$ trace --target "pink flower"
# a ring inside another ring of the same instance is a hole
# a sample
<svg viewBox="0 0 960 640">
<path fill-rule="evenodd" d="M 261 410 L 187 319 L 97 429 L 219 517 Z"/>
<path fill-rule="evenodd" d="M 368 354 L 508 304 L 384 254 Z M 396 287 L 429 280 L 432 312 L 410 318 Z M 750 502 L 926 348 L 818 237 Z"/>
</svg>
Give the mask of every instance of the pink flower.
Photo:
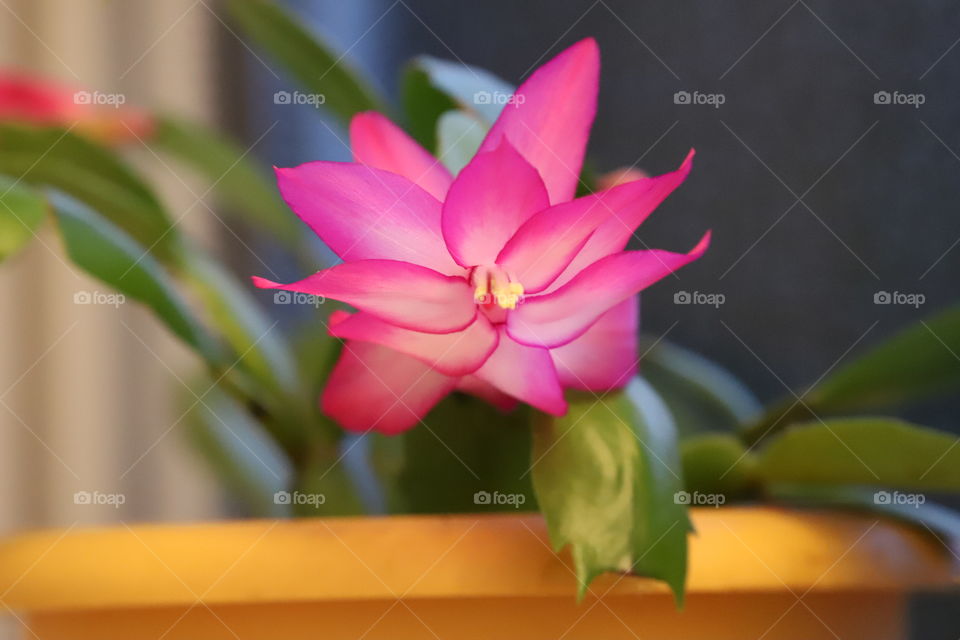
<svg viewBox="0 0 960 640">
<path fill-rule="evenodd" d="M 123 98 L 118 94 L 104 94 L 92 91 L 80 90 L 25 74 L 0 70 L 0 121 L 9 121 L 48 126 L 76 127 L 76 131 L 102 143 L 115 144 L 150 136 L 154 128 L 153 119 L 147 114 L 137 109 L 116 104 Z"/>
<path fill-rule="evenodd" d="M 348 430 L 396 433 L 414 426 L 443 396 L 456 389 L 480 396 L 505 409 L 520 401 L 554 415 L 567 412 L 563 388 L 601 391 L 623 386 L 637 370 L 638 291 L 703 255 L 709 241 L 708 233 L 690 253 L 624 250 L 634 230 L 684 179 L 691 169 L 692 151 L 676 172 L 634 181 L 585 197 L 573 199 L 596 106 L 600 55 L 594 39 L 580 41 L 540 68 L 519 88 L 469 164 L 455 178 L 439 162 L 381 114 L 365 113 L 354 117 L 350 130 L 355 163 L 316 162 L 277 171 L 279 187 L 287 203 L 345 262 L 288 285 L 255 278 L 256 285 L 324 296 L 353 305 L 358 313 L 333 313 L 329 332 L 347 342 L 327 384 L 320 406 Z"/>
</svg>

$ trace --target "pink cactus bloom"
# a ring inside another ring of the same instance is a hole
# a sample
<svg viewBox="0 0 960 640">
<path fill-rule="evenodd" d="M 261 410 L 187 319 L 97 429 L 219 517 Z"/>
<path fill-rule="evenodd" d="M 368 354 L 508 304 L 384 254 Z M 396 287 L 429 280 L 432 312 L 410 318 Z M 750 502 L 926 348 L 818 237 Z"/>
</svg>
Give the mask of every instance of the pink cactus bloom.
<svg viewBox="0 0 960 640">
<path fill-rule="evenodd" d="M 119 104 L 123 99 L 120 94 L 105 94 L 75 88 L 23 73 L 0 70 L 0 122 L 5 121 L 48 126 L 74 127 L 76 132 L 102 143 L 113 145 L 151 136 L 155 126 L 151 115 L 136 108 Z"/>
<path fill-rule="evenodd" d="M 377 113 L 358 114 L 350 124 L 353 163 L 315 162 L 277 171 L 280 190 L 288 204 L 344 262 L 288 285 L 255 278 L 257 286 L 320 295 L 348 303 L 359 311 L 333 313 L 328 331 L 347 342 L 322 395 L 321 408 L 348 430 L 396 433 L 416 425 L 439 400 L 455 389 L 477 395 L 504 409 L 520 401 L 556 416 L 567 412 L 564 388 L 601 391 L 622 387 L 637 370 L 638 291 L 703 255 L 709 241 L 709 233 L 688 253 L 625 250 L 635 228 L 683 181 L 691 169 L 692 151 L 678 169 L 664 175 L 627 182 L 601 192 L 573 199 L 597 102 L 599 53 L 594 39 L 577 43 L 538 69 L 518 89 L 470 162 L 456 177 L 388 119 Z"/>
</svg>

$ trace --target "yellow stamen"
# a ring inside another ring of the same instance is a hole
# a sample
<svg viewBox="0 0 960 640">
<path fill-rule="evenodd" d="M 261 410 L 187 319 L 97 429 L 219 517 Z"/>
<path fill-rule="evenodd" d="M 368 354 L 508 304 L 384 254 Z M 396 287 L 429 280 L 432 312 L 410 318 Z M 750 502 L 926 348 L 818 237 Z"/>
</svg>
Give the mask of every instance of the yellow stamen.
<svg viewBox="0 0 960 640">
<path fill-rule="evenodd" d="M 518 282 L 508 282 L 502 285 L 493 280 L 492 281 L 493 294 L 498 305 L 502 308 L 511 310 L 515 309 L 518 301 L 524 292 L 523 286 Z"/>
<path fill-rule="evenodd" d="M 524 293 L 524 288 L 519 282 L 515 282 L 509 273 L 498 267 L 476 266 L 471 274 L 470 281 L 475 286 L 474 293 L 474 301 L 480 305 L 489 305 L 495 302 L 501 309 L 514 310 Z"/>
</svg>

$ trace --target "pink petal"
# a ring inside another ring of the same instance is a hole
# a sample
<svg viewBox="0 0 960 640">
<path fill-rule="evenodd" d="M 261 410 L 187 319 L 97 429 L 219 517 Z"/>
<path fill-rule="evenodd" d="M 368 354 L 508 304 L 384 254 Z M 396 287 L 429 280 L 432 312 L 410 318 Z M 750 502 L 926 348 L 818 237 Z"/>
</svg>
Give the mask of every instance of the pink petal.
<svg viewBox="0 0 960 640">
<path fill-rule="evenodd" d="M 293 168 L 276 170 L 280 190 L 289 207 L 344 261 L 375 259 L 401 260 L 424 266 L 449 275 L 462 273 L 444 247 L 440 227 L 441 205 L 433 196 L 400 175 L 356 163 L 312 162 Z"/>
<path fill-rule="evenodd" d="M 588 38 L 573 45 L 539 68 L 517 89 L 511 102 L 506 105 L 481 146 L 480 152 L 492 150 L 506 137 L 536 169 L 546 185 L 552 204 L 572 199 L 577 186 L 590 129 L 596 109 L 599 75 L 599 51 L 595 40 Z"/>
<path fill-rule="evenodd" d="M 78 88 L 29 74 L 0 70 L 0 120 L 22 122 L 46 126 L 50 125 L 73 129 L 77 133 L 103 143 L 111 145 L 144 140 L 152 136 L 156 128 L 156 122 L 151 114 L 138 108 L 125 105 L 98 104 L 90 100 L 81 100 L 96 92 Z"/>
<path fill-rule="evenodd" d="M 473 375 L 467 375 L 459 379 L 457 386 L 457 390 L 473 395 L 483 400 L 504 412 L 512 411 L 518 404 L 518 400 L 500 391 L 490 384 Z"/>
<path fill-rule="evenodd" d="M 446 333 L 464 330 L 477 315 L 471 288 L 463 278 L 442 275 L 425 267 L 403 262 L 388 260 L 364 260 L 356 262 L 347 262 L 313 274 L 302 280 L 291 284 L 281 284 L 257 277 L 253 277 L 254 284 L 261 288 L 274 288 L 332 298 L 347 303 L 371 314 L 382 320 L 404 328 L 433 333 Z"/>
<path fill-rule="evenodd" d="M 420 187 L 439 201 L 443 201 L 453 177 L 443 164 L 386 117 L 376 112 L 365 112 L 355 115 L 350 124 L 350 142 L 354 158 L 357 162 L 401 175 Z"/>
<path fill-rule="evenodd" d="M 441 334 L 412 331 L 384 322 L 367 313 L 358 313 L 330 327 L 331 335 L 341 338 L 376 343 L 417 358 L 440 372 L 450 376 L 460 376 L 471 373 L 480 367 L 497 346 L 498 333 L 484 316 L 478 315 L 474 322 L 463 331 Z"/>
<path fill-rule="evenodd" d="M 63 124 L 71 125 L 70 119 L 79 110 L 74 97 L 75 89 L 41 79 L 35 76 L 5 71 L 0 73 L 0 117 L 4 120 L 27 122 L 45 125 Z"/>
<path fill-rule="evenodd" d="M 585 268 L 604 257 L 624 250 L 637 227 L 684 181 L 691 171 L 695 152 L 692 148 L 680 167 L 672 172 L 630 184 L 649 184 L 649 190 L 635 207 L 626 207 L 618 211 L 616 216 L 612 217 L 601 224 L 590 237 L 584 246 L 571 262 L 549 287 L 546 291 L 553 291 L 569 281 Z"/>
<path fill-rule="evenodd" d="M 492 264 L 505 243 L 528 218 L 549 205 L 548 197 L 542 181 L 536 171 L 507 141 L 487 153 L 478 153 L 458 175 L 451 186 L 442 208 L 442 231 L 449 251 L 458 264 L 467 267 Z"/>
<path fill-rule="evenodd" d="M 526 299 L 518 308 L 508 314 L 507 325 L 510 336 L 521 343 L 538 346 L 555 347 L 568 343 L 582 334 L 607 310 L 653 283 L 698 258 L 706 251 L 710 237 L 709 231 L 690 253 L 681 254 L 658 250 L 621 252 L 604 258 L 586 268 L 568 283 L 554 292 Z"/>
<path fill-rule="evenodd" d="M 419 360 L 375 344 L 351 341 L 347 343 L 325 386 L 321 399 L 321 410 L 346 429 L 363 432 L 373 430 L 390 435 L 404 431 L 420 422 L 430 409 L 455 387 L 456 379 L 441 374 Z"/>
<path fill-rule="evenodd" d="M 634 296 L 609 309 L 582 335 L 569 343 L 551 350 L 551 355 L 556 366 L 559 379 L 562 387 L 601 392 L 623 387 L 637 371 L 638 348 L 639 296 Z"/>
<path fill-rule="evenodd" d="M 350 318 L 353 314 L 345 310 L 339 309 L 334 309 L 330 314 L 328 320 L 328 328 L 336 325 Z"/>
<path fill-rule="evenodd" d="M 643 179 L 617 186 L 611 189 L 551 207 L 532 216 L 507 243 L 497 258 L 497 263 L 511 272 L 524 287 L 526 293 L 536 293 L 546 288 L 577 256 L 591 253 L 585 246 L 596 247 L 604 246 L 602 240 L 611 232 L 615 232 L 618 238 L 629 236 L 646 218 L 687 176 L 691 167 L 691 156 L 677 170 L 654 178 Z M 609 231 L 598 231 L 603 238 L 595 242 L 591 236 L 597 228 L 606 229 L 609 224 Z M 615 251 L 623 250 L 626 240 Z"/>
<path fill-rule="evenodd" d="M 510 338 L 501 326 L 500 344 L 482 367 L 475 372 L 474 376 L 491 385 L 500 391 L 553 415 L 563 415 L 567 408 L 552 359 L 548 350 L 520 344 Z"/>
</svg>

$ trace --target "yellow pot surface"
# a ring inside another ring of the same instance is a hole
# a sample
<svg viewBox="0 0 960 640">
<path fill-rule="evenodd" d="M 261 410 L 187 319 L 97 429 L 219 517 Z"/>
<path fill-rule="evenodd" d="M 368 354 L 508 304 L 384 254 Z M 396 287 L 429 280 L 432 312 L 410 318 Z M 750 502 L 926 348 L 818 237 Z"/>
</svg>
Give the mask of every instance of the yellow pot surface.
<svg viewBox="0 0 960 640">
<path fill-rule="evenodd" d="M 947 585 L 955 576 L 950 554 L 935 539 L 904 525 L 862 514 L 736 507 L 692 510 L 697 534 L 691 538 L 688 602 L 684 612 L 676 612 L 667 588 L 648 579 L 609 575 L 595 581 L 583 603 L 575 602 L 576 583 L 567 555 L 552 552 L 541 517 L 527 514 L 241 521 L 195 525 L 156 525 L 32 533 L 0 543 L 0 594 L 38 638 L 158 639 L 199 638 L 286 639 L 521 638 L 687 638 L 901 638 L 905 594 L 915 589 Z"/>
</svg>

